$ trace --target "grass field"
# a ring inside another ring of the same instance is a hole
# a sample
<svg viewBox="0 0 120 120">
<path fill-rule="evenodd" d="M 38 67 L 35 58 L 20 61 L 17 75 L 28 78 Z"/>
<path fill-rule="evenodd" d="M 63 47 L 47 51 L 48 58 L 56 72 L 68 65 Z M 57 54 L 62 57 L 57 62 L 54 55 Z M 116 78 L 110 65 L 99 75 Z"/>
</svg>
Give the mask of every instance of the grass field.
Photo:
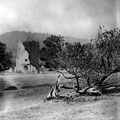
<svg viewBox="0 0 120 120">
<path fill-rule="evenodd" d="M 120 96 L 119 94 L 120 93 L 107 96 L 106 95 L 98 98 L 95 97 L 81 96 L 74 99 L 73 102 L 68 102 L 61 100 L 53 100 L 44 102 L 43 100 L 47 93 L 44 91 L 47 91 L 49 89 L 45 87 L 38 87 L 36 88 L 29 88 L 21 90 L 10 92 L 5 92 L 5 99 L 1 100 L 0 98 L 0 120 L 119 120 L 120 116 L 119 117 L 120 111 Z M 62 90 L 62 96 L 64 92 L 64 94 L 71 93 L 70 91 Z M 2 103 L 3 101 L 3 105 Z"/>
<path fill-rule="evenodd" d="M 20 89 L 13 91 L 3 91 L 1 92 L 0 103 L 0 120 L 119 120 L 120 118 L 119 113 L 120 115 L 120 93 L 116 93 L 112 94 L 104 95 L 100 97 L 84 96 L 74 97 L 73 101 L 53 100 L 44 102 L 44 98 L 47 96 L 49 89 L 49 84 L 54 84 L 57 78 L 58 74 L 52 73 L 50 74 L 21 74 L 16 74 L 1 76 L 0 78 L 2 89 L 3 85 L 5 87 L 9 85 L 14 85 L 20 88 L 26 88 L 24 89 Z M 60 93 L 60 95 L 65 95 L 74 93 L 74 91 L 72 90 L 68 90 L 62 89 Z M 71 83 L 67 80 L 65 80 L 61 75 L 61 82 L 62 82 L 69 85 Z"/>
<path fill-rule="evenodd" d="M 48 74 L 8 74 L 1 76 L 0 77 L 0 84 L 1 82 L 0 87 L 0 89 L 3 89 L 5 87 L 10 86 L 8 85 L 17 86 L 19 88 L 27 88 L 41 86 L 53 84 L 55 84 L 56 80 L 57 80 L 58 74 L 56 73 L 52 73 Z M 63 78 L 65 77 L 61 76 L 61 83 L 68 82 L 71 80 L 67 80 Z M 67 76 L 69 75 L 67 74 L 66 74 Z"/>
</svg>

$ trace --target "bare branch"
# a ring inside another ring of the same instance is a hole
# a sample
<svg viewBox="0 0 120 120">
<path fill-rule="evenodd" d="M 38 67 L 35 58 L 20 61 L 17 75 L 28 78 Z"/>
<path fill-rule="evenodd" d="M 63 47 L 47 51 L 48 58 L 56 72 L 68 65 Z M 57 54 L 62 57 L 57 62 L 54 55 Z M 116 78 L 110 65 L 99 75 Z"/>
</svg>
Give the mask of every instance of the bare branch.
<svg viewBox="0 0 120 120">
<path fill-rule="evenodd" d="M 63 72 L 57 70 L 57 72 L 62 74 L 64 78 L 69 79 L 73 79 L 77 77 L 72 76 L 74 77 L 69 77 L 65 76 Z"/>
</svg>

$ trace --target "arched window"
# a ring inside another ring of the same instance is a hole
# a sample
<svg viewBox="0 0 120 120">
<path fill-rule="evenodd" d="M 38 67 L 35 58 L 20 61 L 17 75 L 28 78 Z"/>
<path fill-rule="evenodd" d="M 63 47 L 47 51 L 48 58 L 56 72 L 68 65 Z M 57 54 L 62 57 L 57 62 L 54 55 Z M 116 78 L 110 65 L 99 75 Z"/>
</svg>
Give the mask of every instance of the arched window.
<svg viewBox="0 0 120 120">
<path fill-rule="evenodd" d="M 24 70 L 28 70 L 28 66 L 26 64 L 24 67 Z"/>
<path fill-rule="evenodd" d="M 26 62 L 29 60 L 25 59 L 25 63 Z"/>
</svg>

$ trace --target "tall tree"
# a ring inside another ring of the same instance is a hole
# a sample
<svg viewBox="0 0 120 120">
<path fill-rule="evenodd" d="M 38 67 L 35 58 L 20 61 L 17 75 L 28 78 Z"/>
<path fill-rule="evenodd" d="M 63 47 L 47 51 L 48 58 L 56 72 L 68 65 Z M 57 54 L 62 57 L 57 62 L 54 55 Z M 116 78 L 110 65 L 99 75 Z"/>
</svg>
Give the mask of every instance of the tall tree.
<svg viewBox="0 0 120 120">
<path fill-rule="evenodd" d="M 80 89 L 81 87 L 79 84 L 80 81 L 81 83 L 82 79 L 84 83 L 85 81 L 87 85 L 90 86 L 90 80 L 89 82 L 90 77 L 90 73 L 92 72 L 90 68 L 90 63 L 92 59 L 93 55 L 91 50 L 92 48 L 91 44 L 87 45 L 81 45 L 81 43 L 80 42 L 73 44 L 67 43 L 65 44 L 65 48 L 63 53 L 62 62 L 61 61 L 62 65 L 63 67 L 64 65 L 64 69 L 69 73 L 72 74 L 74 79 L 76 79 L 77 87 L 77 89 Z M 71 77 L 70 78 L 71 80 Z"/>
<path fill-rule="evenodd" d="M 94 40 L 90 41 L 92 42 L 87 44 L 82 45 L 78 42 L 74 44 L 66 43 L 64 44 L 63 38 L 62 40 L 61 37 L 57 36 L 51 36 L 44 41 L 45 46 L 46 47 L 42 50 L 47 53 L 46 56 L 45 60 L 48 60 L 49 63 L 55 62 L 53 63 L 56 64 L 56 62 L 62 67 L 69 73 L 72 74 L 72 77 L 67 77 L 62 73 L 66 79 L 76 79 L 77 89 L 78 90 L 85 86 L 86 85 L 88 86 L 87 89 L 93 86 L 97 86 L 98 88 L 103 89 L 112 85 L 104 82 L 106 79 L 107 78 L 112 74 L 120 71 L 120 64 L 119 66 L 120 60 L 120 30 L 118 29 L 107 30 L 100 27 L 96 36 Z M 85 82 L 83 83 L 81 85 L 81 82 Z M 85 85 L 84 86 L 80 86 L 83 85 Z"/>
<path fill-rule="evenodd" d="M 105 79 L 113 73 L 119 72 L 120 68 L 120 40 L 120 30 L 117 28 L 111 30 L 107 30 L 101 27 L 100 27 L 98 31 L 98 33 L 95 39 L 95 43 L 97 51 L 96 50 L 97 55 L 95 55 L 99 57 L 99 72 L 101 76 L 102 76 L 100 80 L 99 85 L 100 86 L 102 85 Z"/>
<path fill-rule="evenodd" d="M 55 68 L 55 69 L 60 67 L 59 62 L 60 64 L 60 56 L 62 52 L 64 44 L 64 40 L 63 37 L 54 35 L 49 36 L 46 40 L 43 41 L 43 42 L 45 46 L 42 48 L 41 53 L 41 60 L 47 61 L 46 62 L 46 67 Z"/>
<path fill-rule="evenodd" d="M 104 81 L 112 74 L 120 71 L 120 64 L 119 66 L 120 60 L 120 30 L 118 29 L 109 30 L 109 31 L 100 27 L 97 34 L 96 38 L 94 39 L 93 43 L 82 45 L 79 43 L 75 43 L 74 45 L 67 43 L 65 48 L 64 55 L 63 59 L 64 67 L 69 73 L 73 75 L 73 77 L 69 77 L 76 79 L 77 87 L 79 90 L 81 87 L 79 83 L 81 83 L 81 81 L 86 81 L 86 82 L 89 87 L 98 85 L 97 86 L 101 89 L 103 89 L 107 87 L 113 86 L 115 81 L 108 85 L 108 83 Z"/>
<path fill-rule="evenodd" d="M 35 66 L 38 71 L 38 74 L 40 72 L 40 68 L 42 64 L 41 60 L 40 59 L 40 46 L 39 42 L 35 41 L 27 41 L 23 42 L 24 45 L 26 50 L 28 51 L 29 55 L 30 64 L 34 66 L 34 68 Z"/>
<path fill-rule="evenodd" d="M 3 71 L 9 69 L 12 65 L 12 53 L 11 52 L 7 52 L 6 49 L 6 45 L 5 44 L 0 42 L 0 71 Z"/>
</svg>

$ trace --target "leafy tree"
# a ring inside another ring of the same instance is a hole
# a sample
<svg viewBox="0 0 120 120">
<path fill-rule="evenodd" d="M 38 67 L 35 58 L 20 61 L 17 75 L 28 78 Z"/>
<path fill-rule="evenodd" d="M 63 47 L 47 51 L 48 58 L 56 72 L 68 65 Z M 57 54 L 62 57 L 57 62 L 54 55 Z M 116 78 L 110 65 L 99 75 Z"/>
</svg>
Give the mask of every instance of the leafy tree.
<svg viewBox="0 0 120 120">
<path fill-rule="evenodd" d="M 81 83 L 82 79 L 84 83 L 86 79 L 87 83 L 87 85 L 90 86 L 90 80 L 89 82 L 90 76 L 90 72 L 91 74 L 90 67 L 90 63 L 92 59 L 93 55 L 91 51 L 92 47 L 91 48 L 91 44 L 87 45 L 81 45 L 81 43 L 79 42 L 74 44 L 67 43 L 65 44 L 65 48 L 63 54 L 62 60 L 62 64 L 65 64 L 63 65 L 62 65 L 67 72 L 73 75 L 72 79 L 73 78 L 76 79 L 77 87 L 77 89 L 81 89 L 80 85 L 79 84 L 80 81 Z M 71 80 L 71 77 L 70 78 Z"/>
<path fill-rule="evenodd" d="M 7 52 L 6 49 L 6 45 L 5 44 L 0 42 L 0 71 L 3 71 L 9 69 L 12 65 L 12 53 L 11 52 Z"/>
<path fill-rule="evenodd" d="M 99 61 L 99 66 L 97 63 L 97 67 L 93 68 L 96 70 L 96 69 L 99 71 L 97 71 L 101 77 L 99 78 L 101 78 L 97 84 L 98 84 L 100 88 L 101 87 L 105 79 L 113 73 L 115 73 L 119 71 L 120 69 L 120 56 L 119 58 L 120 52 L 120 30 L 118 28 L 110 30 L 109 31 L 101 27 L 100 27 L 98 31 L 98 33 L 94 41 L 95 41 L 96 53 L 95 57 L 97 57 L 96 61 Z"/>
<path fill-rule="evenodd" d="M 27 41 L 23 42 L 24 45 L 26 50 L 28 51 L 29 55 L 30 64 L 34 66 L 34 68 L 35 66 L 38 71 L 38 74 L 40 72 L 40 68 L 42 65 L 42 63 L 40 59 L 40 46 L 39 42 L 35 41 Z"/>
<path fill-rule="evenodd" d="M 57 36 L 51 36 L 44 41 L 45 47 L 44 49 L 43 47 L 44 54 L 46 51 L 46 58 L 43 58 L 50 63 L 52 63 L 57 64 L 54 62 L 57 62 L 60 66 L 66 70 L 66 71 L 72 75 L 72 77 L 67 77 L 62 73 L 65 78 L 70 79 L 75 79 L 76 81 L 77 92 L 84 87 L 87 86 L 84 92 L 88 89 L 94 86 L 96 86 L 102 90 L 107 87 L 112 86 L 112 84 L 109 84 L 104 82 L 106 79 L 107 78 L 112 74 L 120 71 L 120 64 L 119 66 L 120 60 L 120 31 L 119 29 L 107 30 L 100 27 L 98 31 L 97 35 L 94 40 L 91 41 L 91 43 L 85 44 L 82 45 L 78 42 L 74 44 L 66 43 L 64 44 L 63 38 L 62 40 L 61 37 Z M 80 85 L 85 85 L 83 86 Z"/>
<path fill-rule="evenodd" d="M 41 60 L 47 61 L 46 62 L 46 67 L 53 68 L 55 69 L 60 67 L 60 56 L 62 53 L 63 48 L 64 44 L 64 40 L 63 37 L 59 36 L 52 35 L 50 36 L 45 40 L 43 42 L 45 46 L 41 49 L 41 55 L 40 56 Z"/>
<path fill-rule="evenodd" d="M 59 36 L 55 36 L 51 35 L 51 36 L 47 38 L 44 42 L 45 47 L 41 49 L 41 60 L 47 61 L 46 62 L 47 67 L 51 67 L 56 69 L 57 68 L 63 68 L 69 73 L 73 75 L 74 76 L 69 78 L 76 79 L 77 87 L 79 89 L 80 89 L 79 82 L 81 78 L 87 79 L 87 84 L 90 85 L 89 78 L 90 72 L 88 68 L 89 66 L 90 68 L 90 61 L 92 58 L 92 54 L 91 50 L 92 46 L 91 44 L 81 45 L 79 42 L 74 44 L 66 43 L 64 43 L 64 41 L 63 37 Z"/>
<path fill-rule="evenodd" d="M 93 42 L 93 43 L 82 45 L 79 43 L 75 43 L 74 45 L 67 43 L 65 48 L 63 60 L 64 65 L 63 65 L 66 70 L 71 74 L 74 76 L 69 78 L 71 78 L 77 79 L 76 80 L 77 86 L 78 91 L 80 88 L 81 90 L 81 86 L 79 86 L 81 82 L 82 81 L 86 82 L 89 87 L 87 87 L 87 89 L 93 86 L 97 86 L 101 89 L 103 89 L 107 87 L 112 86 L 112 84 L 109 84 L 104 82 L 108 76 L 109 77 L 112 74 L 120 71 L 120 64 L 119 66 L 120 60 L 120 30 L 118 29 L 109 30 L 109 31 L 100 27 L 98 31 L 97 35 Z"/>
</svg>

